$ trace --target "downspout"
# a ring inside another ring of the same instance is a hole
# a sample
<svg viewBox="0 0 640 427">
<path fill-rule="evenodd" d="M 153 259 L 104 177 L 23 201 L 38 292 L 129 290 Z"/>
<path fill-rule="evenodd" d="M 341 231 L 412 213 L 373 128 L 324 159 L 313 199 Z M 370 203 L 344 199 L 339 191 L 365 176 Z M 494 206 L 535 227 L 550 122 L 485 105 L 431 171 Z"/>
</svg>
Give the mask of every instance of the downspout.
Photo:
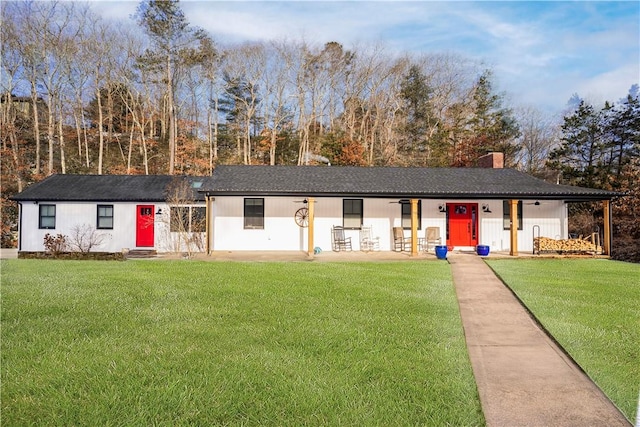
<svg viewBox="0 0 640 427">
<path fill-rule="evenodd" d="M 22 218 L 23 210 L 22 203 L 18 202 L 19 213 L 18 226 L 18 252 L 22 251 L 21 250 L 22 244 Z"/>
<path fill-rule="evenodd" d="M 205 196 L 205 226 L 206 248 L 206 254 L 211 256 L 211 224 L 212 226 L 211 215 L 210 201 L 211 199 L 207 193 Z"/>
</svg>

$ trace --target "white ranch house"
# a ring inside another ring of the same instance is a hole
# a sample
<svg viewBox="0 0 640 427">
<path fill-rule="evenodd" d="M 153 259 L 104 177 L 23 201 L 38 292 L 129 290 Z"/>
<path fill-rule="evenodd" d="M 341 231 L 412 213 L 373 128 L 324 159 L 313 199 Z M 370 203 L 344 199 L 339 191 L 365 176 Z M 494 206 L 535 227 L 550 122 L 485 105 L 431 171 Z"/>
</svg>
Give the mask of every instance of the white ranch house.
<svg viewBox="0 0 640 427">
<path fill-rule="evenodd" d="M 196 250 L 214 254 L 218 251 L 301 251 L 313 256 L 314 252 L 334 250 L 332 227 L 343 227 L 344 237 L 351 238 L 352 250 L 361 250 L 360 239 L 363 226 L 370 229 L 380 251 L 406 250 L 416 254 L 423 249 L 420 244 L 427 228 L 437 228 L 442 244 L 457 249 L 472 249 L 479 245 L 488 245 L 492 251 L 532 252 L 534 235 L 560 239 L 568 238 L 568 202 L 603 201 L 605 214 L 604 252 L 610 254 L 609 201 L 618 194 L 613 192 L 547 183 L 515 170 L 497 167 L 481 168 L 422 168 L 311 166 L 229 166 L 219 165 L 211 177 L 184 177 L 192 191 L 189 203 L 170 203 L 167 189 L 176 178 L 171 176 L 53 175 L 12 198 L 20 204 L 19 252 L 44 251 L 44 236 L 48 233 L 70 235 L 78 226 L 89 225 L 106 236 L 96 251 L 115 252 L 137 249 L 151 249 L 161 252 L 175 252 L 185 250 L 179 234 L 199 242 Z M 170 225 L 170 216 L 178 214 L 180 208 L 190 228 L 181 232 Z M 394 240 L 393 227 L 401 227 L 412 243 L 398 248 Z"/>
</svg>

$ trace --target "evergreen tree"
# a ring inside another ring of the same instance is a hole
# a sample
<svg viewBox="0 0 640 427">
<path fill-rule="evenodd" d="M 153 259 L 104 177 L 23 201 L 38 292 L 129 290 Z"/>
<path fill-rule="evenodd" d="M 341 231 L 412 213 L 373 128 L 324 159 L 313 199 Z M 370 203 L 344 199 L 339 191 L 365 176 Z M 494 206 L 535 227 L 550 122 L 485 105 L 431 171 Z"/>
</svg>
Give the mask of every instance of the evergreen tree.
<svg viewBox="0 0 640 427">
<path fill-rule="evenodd" d="M 473 113 L 466 123 L 467 136 L 459 145 L 459 149 L 454 158 L 454 166 L 472 166 L 478 158 L 491 151 L 503 152 L 505 156 L 505 164 L 513 163 L 519 148 L 514 143 L 516 138 L 520 135 L 519 127 L 511 109 L 502 107 L 502 96 L 494 93 L 491 78 L 491 72 L 487 69 L 478 79 L 473 91 Z"/>
<path fill-rule="evenodd" d="M 593 188 L 614 189 L 623 186 L 620 178 L 631 161 L 640 154 L 640 106 L 637 98 L 629 96 L 624 104 L 617 106 L 606 103 L 603 109 L 598 111 L 591 105 L 582 101 L 574 113 L 565 117 L 562 127 L 562 144 L 550 153 L 549 166 L 562 172 L 563 179 L 566 183 Z"/>
<path fill-rule="evenodd" d="M 574 113 L 565 117 L 562 127 L 563 136 L 561 145 L 550 153 L 549 160 L 549 165 L 552 169 L 559 170 L 562 174 L 562 179 L 565 183 L 593 188 L 602 188 L 602 177 L 600 168 L 605 145 L 603 141 L 603 118 L 602 113 L 595 110 L 593 106 L 582 100 Z"/>
<path fill-rule="evenodd" d="M 426 77 L 417 65 L 411 65 L 401 84 L 400 93 L 403 105 L 402 112 L 404 119 L 404 124 L 401 130 L 402 142 L 399 146 L 399 149 L 410 155 L 415 155 L 416 152 L 422 153 L 427 152 L 426 156 L 428 159 L 428 133 L 430 126 L 434 120 L 431 113 L 432 107 L 430 102 L 431 90 L 426 81 Z"/>
<path fill-rule="evenodd" d="M 640 103 L 638 97 L 634 97 L 630 94 L 625 101 L 620 105 L 612 106 L 606 106 L 604 112 L 604 135 L 607 152 L 607 171 L 612 187 L 616 188 L 622 185 L 620 179 L 626 168 L 630 164 L 632 159 L 637 158 L 640 154 Z"/>
</svg>

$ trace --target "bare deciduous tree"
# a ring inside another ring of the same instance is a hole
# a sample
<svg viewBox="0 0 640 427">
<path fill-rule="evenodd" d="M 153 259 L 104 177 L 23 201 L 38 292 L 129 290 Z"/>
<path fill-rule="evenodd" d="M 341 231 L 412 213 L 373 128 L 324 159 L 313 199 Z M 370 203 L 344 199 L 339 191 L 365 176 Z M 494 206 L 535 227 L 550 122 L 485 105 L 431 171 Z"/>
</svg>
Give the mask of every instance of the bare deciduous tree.
<svg viewBox="0 0 640 427">
<path fill-rule="evenodd" d="M 523 106 L 517 110 L 516 114 L 521 128 L 521 135 L 518 139 L 520 150 L 517 159 L 517 164 L 518 168 L 525 172 L 538 177 L 544 169 L 546 161 L 552 149 L 559 143 L 560 137 L 560 128 L 559 123 L 554 123 L 554 119 L 545 115 L 540 111 L 533 107 Z"/>
<path fill-rule="evenodd" d="M 150 38 L 155 47 L 155 51 L 147 50 L 145 60 L 160 67 L 164 74 L 163 80 L 165 87 L 166 110 L 168 118 L 169 165 L 169 174 L 173 174 L 175 167 L 176 144 L 177 132 L 176 89 L 178 84 L 181 61 L 186 53 L 190 53 L 194 43 L 204 38 L 205 34 L 202 30 L 191 27 L 179 5 L 177 0 L 144 0 L 139 4 L 136 15 L 138 22 Z"/>
<path fill-rule="evenodd" d="M 195 253 L 204 251 L 205 245 L 206 209 L 204 205 L 196 200 L 196 194 L 189 179 L 182 177 L 176 177 L 166 189 L 166 200 L 170 211 L 168 216 L 163 214 L 163 221 L 165 225 L 167 233 L 166 237 L 173 252 L 180 253 L 184 253 L 187 258 L 191 258 Z"/>
<path fill-rule="evenodd" d="M 89 224 L 83 224 L 81 225 L 75 225 L 71 230 L 71 232 L 67 239 L 67 246 L 73 251 L 86 253 L 91 252 L 91 250 L 102 245 L 110 236 L 108 234 L 100 232 Z"/>
</svg>

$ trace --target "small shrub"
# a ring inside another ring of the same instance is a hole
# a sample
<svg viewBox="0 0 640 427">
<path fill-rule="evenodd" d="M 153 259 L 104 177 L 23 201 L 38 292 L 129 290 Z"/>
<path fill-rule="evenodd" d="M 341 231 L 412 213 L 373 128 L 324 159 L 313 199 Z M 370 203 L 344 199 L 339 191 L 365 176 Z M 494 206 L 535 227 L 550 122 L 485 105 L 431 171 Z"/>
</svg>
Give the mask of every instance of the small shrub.
<svg viewBox="0 0 640 427">
<path fill-rule="evenodd" d="M 68 249 L 67 241 L 67 236 L 60 234 L 53 236 L 48 233 L 44 237 L 44 243 L 45 251 L 52 254 L 55 258 Z"/>
</svg>

